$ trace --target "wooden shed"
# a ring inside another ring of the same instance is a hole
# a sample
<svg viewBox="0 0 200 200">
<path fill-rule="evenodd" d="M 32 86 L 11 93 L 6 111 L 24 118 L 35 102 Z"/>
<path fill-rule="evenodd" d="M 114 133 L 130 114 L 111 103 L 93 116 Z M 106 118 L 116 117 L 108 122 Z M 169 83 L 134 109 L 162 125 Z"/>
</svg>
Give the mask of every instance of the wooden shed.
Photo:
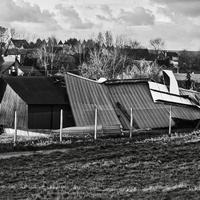
<svg viewBox="0 0 200 200">
<path fill-rule="evenodd" d="M 58 129 L 60 122 L 60 110 L 63 109 L 63 127 L 71 127 L 75 125 L 75 124 L 68 98 L 66 91 L 59 83 L 59 81 L 54 78 L 48 77 L 3 77 L 0 81 L 0 86 L 1 92 L 0 96 L 1 100 L 0 113 L 0 125 L 3 125 L 4 127 L 11 128 L 14 126 L 14 114 L 17 110 L 18 122 L 18 128 L 25 130 L 30 129 L 34 130 L 39 129 Z"/>
</svg>

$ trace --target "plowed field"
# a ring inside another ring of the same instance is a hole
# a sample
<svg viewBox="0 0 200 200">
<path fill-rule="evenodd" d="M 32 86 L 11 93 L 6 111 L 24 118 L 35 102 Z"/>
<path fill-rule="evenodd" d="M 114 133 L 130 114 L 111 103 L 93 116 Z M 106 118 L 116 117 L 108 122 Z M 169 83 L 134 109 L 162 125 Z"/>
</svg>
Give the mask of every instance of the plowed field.
<svg viewBox="0 0 200 200">
<path fill-rule="evenodd" d="M 127 139 L 120 140 L 120 139 L 101 141 L 87 147 L 83 146 L 64 150 L 34 153 L 17 157 L 12 157 L 0 159 L 0 199 L 75 199 L 138 199 L 168 200 L 181 199 L 200 199 L 200 139 L 199 135 L 190 135 L 190 137 L 178 137 L 170 139 L 164 138 L 142 141 L 130 141 Z"/>
</svg>

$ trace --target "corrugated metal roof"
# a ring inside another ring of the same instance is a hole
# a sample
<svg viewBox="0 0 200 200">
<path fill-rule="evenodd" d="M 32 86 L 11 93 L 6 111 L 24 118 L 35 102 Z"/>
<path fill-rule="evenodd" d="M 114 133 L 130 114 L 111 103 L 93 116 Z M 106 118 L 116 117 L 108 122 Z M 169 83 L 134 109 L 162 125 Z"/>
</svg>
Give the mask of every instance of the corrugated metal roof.
<svg viewBox="0 0 200 200">
<path fill-rule="evenodd" d="M 67 91 L 75 120 L 76 124 L 76 126 L 85 126 L 94 125 L 95 105 L 97 106 L 98 110 L 98 124 L 101 125 L 105 126 L 114 125 L 120 125 L 120 122 L 116 114 L 108 97 L 108 91 L 105 85 L 100 84 L 95 81 L 94 81 L 87 79 L 68 73 L 65 76 L 66 85 Z"/>
<path fill-rule="evenodd" d="M 121 118 L 123 121 L 124 128 L 129 129 L 129 120 L 125 117 L 117 105 L 118 104 L 122 105 L 127 113 L 130 113 L 130 109 L 133 108 L 133 114 L 136 127 L 137 126 L 140 128 L 164 128 L 168 127 L 169 123 L 169 114 L 170 106 L 165 104 L 155 103 L 153 101 L 148 84 L 143 82 L 136 82 L 138 83 L 116 84 L 108 84 L 107 86 L 109 89 L 112 102 L 117 114 L 121 114 Z M 172 106 L 172 117 L 174 117 L 189 120 L 200 119 L 200 109 L 192 107 L 180 106 Z M 172 121 L 172 125 L 176 125 L 174 121 Z"/>
<path fill-rule="evenodd" d="M 3 77 L 3 79 L 6 83 L 10 85 L 13 90 L 28 104 L 47 104 L 51 105 L 66 104 L 67 100 L 66 92 L 65 89 L 54 83 L 54 78 L 46 77 L 36 77 L 32 76 L 34 77 Z"/>
</svg>

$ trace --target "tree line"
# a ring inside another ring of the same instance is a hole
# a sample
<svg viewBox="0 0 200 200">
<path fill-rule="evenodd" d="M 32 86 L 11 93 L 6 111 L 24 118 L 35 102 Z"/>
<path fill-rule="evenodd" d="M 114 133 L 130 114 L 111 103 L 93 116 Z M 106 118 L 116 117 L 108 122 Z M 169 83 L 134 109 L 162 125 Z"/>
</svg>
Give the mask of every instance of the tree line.
<svg viewBox="0 0 200 200">
<path fill-rule="evenodd" d="M 29 41 L 29 49 L 35 49 L 26 55 L 29 58 L 33 58 L 37 59 L 37 66 L 47 74 L 54 74 L 57 72 L 63 72 L 68 71 L 79 74 L 88 78 L 96 79 L 103 77 L 110 79 L 116 78 L 118 75 L 123 73 L 126 68 L 132 68 L 133 76 L 140 77 L 144 76 L 153 77 L 158 74 L 159 66 L 151 64 L 147 62 L 136 62 L 139 60 L 146 60 L 155 61 L 156 59 L 160 59 L 159 55 L 165 48 L 165 41 L 161 38 L 155 38 L 150 40 L 149 43 L 150 49 L 152 49 L 154 53 L 150 53 L 149 49 L 143 46 L 139 41 L 128 38 L 122 35 L 114 37 L 111 31 L 99 32 L 95 38 L 84 40 L 79 40 L 76 38 L 70 38 L 64 41 L 57 40 L 56 37 L 52 36 L 46 39 L 37 38 L 35 41 Z M 196 71 L 200 71 L 200 53 L 195 53 L 184 50 L 179 52 L 179 64 L 180 72 Z M 10 30 L 10 34 L 7 33 L 7 29 L 0 26 L 0 48 L 1 52 L 9 36 L 14 38 L 20 35 L 13 29 Z"/>
</svg>

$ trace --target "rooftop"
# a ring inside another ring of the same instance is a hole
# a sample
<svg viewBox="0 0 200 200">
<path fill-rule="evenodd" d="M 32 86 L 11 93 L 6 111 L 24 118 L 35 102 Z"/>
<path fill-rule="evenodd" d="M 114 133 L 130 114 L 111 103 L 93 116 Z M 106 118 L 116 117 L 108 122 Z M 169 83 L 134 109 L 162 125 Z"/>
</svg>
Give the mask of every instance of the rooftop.
<svg viewBox="0 0 200 200">
<path fill-rule="evenodd" d="M 66 91 L 56 82 L 55 78 L 51 77 L 4 77 L 3 79 L 6 83 L 10 85 L 10 86 L 26 103 L 31 104 L 45 104 L 50 105 L 55 104 L 66 104 Z"/>
</svg>

